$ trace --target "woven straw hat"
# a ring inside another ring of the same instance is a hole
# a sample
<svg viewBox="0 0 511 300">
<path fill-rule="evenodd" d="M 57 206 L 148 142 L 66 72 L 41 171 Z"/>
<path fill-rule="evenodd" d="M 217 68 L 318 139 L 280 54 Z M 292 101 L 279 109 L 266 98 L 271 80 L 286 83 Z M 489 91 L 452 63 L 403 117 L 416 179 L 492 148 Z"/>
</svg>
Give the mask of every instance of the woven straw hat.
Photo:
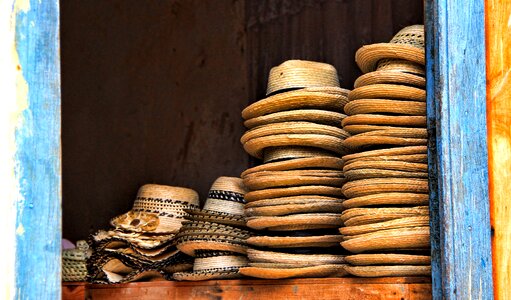
<svg viewBox="0 0 511 300">
<path fill-rule="evenodd" d="M 252 234 L 251 231 L 223 224 L 217 223 L 208 222 L 200 221 L 185 221 L 181 230 L 180 233 L 185 233 L 189 231 L 195 231 L 214 233 L 218 234 L 219 233 L 233 233 L 237 236 L 242 238 L 246 238 Z"/>
<path fill-rule="evenodd" d="M 248 249 L 247 251 L 247 255 L 251 263 L 252 262 L 271 263 L 275 263 L 292 264 L 300 266 L 310 266 L 330 264 L 341 264 L 345 263 L 344 255 L 322 254 L 299 254 L 280 252 L 264 250 Z"/>
<path fill-rule="evenodd" d="M 425 64 L 424 37 L 424 25 L 412 25 L 404 28 L 397 33 L 389 43 L 378 43 L 361 47 L 355 54 L 355 60 L 363 73 L 366 73 L 375 70 L 378 62 L 383 59 L 399 59 L 406 60 L 423 65 Z"/>
<path fill-rule="evenodd" d="M 91 251 L 88 245 L 85 241 L 81 240 L 82 241 L 77 241 L 77 247 L 72 249 L 66 249 L 62 251 L 62 281 L 85 281 L 87 274 L 86 260 L 90 257 Z"/>
<path fill-rule="evenodd" d="M 380 169 L 372 169 L 366 168 L 368 169 L 359 169 L 347 171 L 344 173 L 348 181 L 352 181 L 365 179 L 378 178 L 417 178 L 428 179 L 428 172 L 414 172 L 400 171 Z"/>
<path fill-rule="evenodd" d="M 426 116 L 391 116 L 387 115 L 367 114 L 356 114 L 358 115 L 349 116 L 343 119 L 342 124 L 343 128 L 350 125 L 378 125 L 397 126 L 420 127 L 426 127 Z"/>
<path fill-rule="evenodd" d="M 240 277 L 239 268 L 249 265 L 247 258 L 236 253 L 221 251 L 197 251 L 197 255 L 194 262 L 193 271 L 189 272 L 180 272 L 172 274 L 175 280 L 195 281 L 217 279 L 231 279 Z"/>
<path fill-rule="evenodd" d="M 358 99 L 349 102 L 344 108 L 347 115 L 365 114 L 380 113 L 387 113 L 407 115 L 416 116 L 426 116 L 426 103 L 424 102 L 400 100 L 378 99 Z"/>
<path fill-rule="evenodd" d="M 429 189 L 427 179 L 403 178 L 372 178 L 370 179 L 365 179 L 347 182 L 342 188 L 342 191 L 345 196 L 349 198 L 364 196 L 373 194 L 393 192 L 416 193 L 428 193 Z"/>
<path fill-rule="evenodd" d="M 240 273 L 246 276 L 258 278 L 269 279 L 280 279 L 302 277 L 310 278 L 317 277 L 323 277 L 332 276 L 339 277 L 347 275 L 346 271 L 344 269 L 344 265 L 319 265 L 315 266 L 306 267 L 288 268 L 272 268 L 250 267 L 245 267 L 240 269 Z"/>
<path fill-rule="evenodd" d="M 245 254 L 248 248 L 244 239 L 237 238 L 231 237 L 224 235 L 196 235 L 192 236 L 183 236 L 179 238 L 178 237 L 177 248 L 184 253 L 191 256 L 195 256 L 196 251 L 201 250 L 206 250 L 227 251 Z"/>
<path fill-rule="evenodd" d="M 391 162 L 395 161 L 413 163 L 424 164 L 428 162 L 426 153 L 422 154 L 414 154 L 392 155 L 388 155 L 361 157 L 355 158 L 347 161 L 347 164 L 358 162 L 365 162 L 363 161 L 372 162 L 382 162 L 386 161 Z"/>
<path fill-rule="evenodd" d="M 243 182 L 250 190 L 258 190 L 268 188 L 291 186 L 316 185 L 324 185 L 341 187 L 346 181 L 343 175 L 342 171 L 321 170 L 305 171 L 300 170 L 298 171 L 274 171 L 254 173 L 244 178 Z"/>
<path fill-rule="evenodd" d="M 429 210 L 428 206 L 417 206 L 415 207 L 393 207 L 371 208 L 352 208 L 344 210 L 341 215 L 341 218 L 344 222 L 346 226 L 351 226 L 369 224 L 389 220 L 408 217 L 423 216 L 429 216 Z M 364 217 L 366 218 L 359 218 Z"/>
<path fill-rule="evenodd" d="M 333 196 L 343 196 L 341 188 L 328 186 L 311 185 L 307 186 L 302 186 L 279 188 L 275 188 L 253 191 L 250 192 L 245 195 L 245 200 L 248 202 L 267 199 L 293 196 L 310 195 Z"/>
<path fill-rule="evenodd" d="M 246 120 L 277 112 L 301 109 L 322 109 L 337 112 L 341 112 L 348 101 L 346 90 L 340 88 L 318 87 L 306 88 L 273 95 L 258 101 L 245 108 L 242 112 L 242 117 Z"/>
<path fill-rule="evenodd" d="M 425 66 L 411 61 L 396 59 L 383 59 L 378 62 L 376 71 L 400 72 L 406 74 L 410 74 L 417 75 L 423 77 L 425 76 Z"/>
<path fill-rule="evenodd" d="M 111 223 L 115 228 L 137 232 L 172 233 L 178 232 L 181 226 L 181 222 L 187 214 L 184 209 L 191 208 L 195 208 L 199 206 L 199 198 L 197 193 L 193 190 L 186 188 L 161 185 L 151 184 L 146 184 L 139 189 L 132 210 L 111 220 Z"/>
<path fill-rule="evenodd" d="M 260 172 L 281 171 L 295 170 L 304 169 L 325 169 L 342 170 L 343 164 L 342 159 L 336 157 L 320 156 L 319 157 L 303 158 L 289 159 L 289 160 L 266 163 L 246 170 L 241 174 L 241 178 L 244 178 L 252 174 Z"/>
<path fill-rule="evenodd" d="M 285 226 L 296 226 L 303 229 L 312 228 L 310 229 L 327 228 L 336 228 L 343 224 L 341 217 L 340 219 L 341 214 L 329 213 L 307 213 L 303 214 L 297 214 L 282 216 L 267 216 L 247 217 L 247 226 L 254 229 L 260 230 L 264 229 L 271 230 L 276 230 L 281 229 Z"/>
<path fill-rule="evenodd" d="M 370 157 L 390 156 L 399 155 L 408 155 L 423 154 L 427 154 L 427 146 L 406 146 L 404 147 L 398 147 L 386 149 L 382 149 L 366 151 L 356 153 L 343 156 L 343 162 L 347 163 L 352 160 Z"/>
<path fill-rule="evenodd" d="M 297 121 L 303 121 L 312 122 L 320 124 L 331 125 L 338 126 L 347 115 L 337 112 L 324 110 L 314 109 L 299 109 L 297 110 L 283 111 L 269 114 L 261 116 L 246 120 L 243 124 L 248 128 L 252 128 L 263 125 L 274 123 Z"/>
<path fill-rule="evenodd" d="M 430 235 L 429 226 L 425 226 L 423 227 L 413 227 L 394 229 L 382 230 L 356 236 L 340 243 L 342 247 L 351 252 L 358 253 L 366 251 L 387 250 L 418 249 L 430 247 Z"/>
<path fill-rule="evenodd" d="M 277 66 L 272 68 L 269 75 L 267 89 L 267 95 L 284 90 L 311 87 L 339 87 L 339 81 L 336 69 L 332 65 L 318 62 L 301 60 L 288 60 Z"/>
<path fill-rule="evenodd" d="M 93 235 L 94 248 L 99 250 L 108 247 L 110 248 L 115 247 L 124 247 L 128 246 L 136 249 L 151 250 L 155 250 L 162 247 L 165 247 L 172 244 L 175 234 L 152 234 L 133 232 L 124 232 L 120 230 L 115 230 L 105 231 L 101 230 Z"/>
<path fill-rule="evenodd" d="M 282 162 L 285 160 L 304 158 L 327 157 L 333 157 L 337 158 L 338 154 L 319 148 L 298 146 L 285 146 L 281 147 L 273 147 L 265 148 L 263 152 L 264 154 L 264 165 L 258 167 L 263 168 L 263 166 L 273 162 Z"/>
<path fill-rule="evenodd" d="M 343 205 L 341 200 L 323 200 L 325 201 L 309 199 L 309 201 L 302 203 L 298 203 L 294 202 L 255 207 L 249 208 L 245 208 L 245 212 L 248 217 L 253 216 L 277 216 L 293 214 L 308 213 L 339 213 L 343 210 Z"/>
<path fill-rule="evenodd" d="M 311 195 L 300 195 L 298 196 L 284 197 L 259 200 L 248 203 L 245 206 L 245 210 L 252 208 L 272 206 L 285 205 L 292 205 L 290 204 L 296 205 L 316 203 L 322 203 L 326 205 L 328 201 L 332 201 L 334 203 L 343 203 L 345 200 L 337 198 L 325 196 Z"/>
<path fill-rule="evenodd" d="M 429 226 L 429 216 L 416 216 L 414 217 L 408 217 L 396 219 L 388 221 L 374 223 L 355 226 L 348 226 L 340 228 L 339 232 L 344 235 L 357 235 L 369 233 L 381 230 L 402 228 L 411 227 Z"/>
<path fill-rule="evenodd" d="M 354 88 L 375 84 L 400 84 L 422 88 L 426 86 L 424 75 L 425 71 L 423 66 L 408 61 L 400 60 L 394 60 L 384 59 L 379 62 L 377 70 L 375 71 L 364 74 L 357 78 L 354 84 Z"/>
<path fill-rule="evenodd" d="M 274 248 L 291 248 L 314 247 L 334 247 L 339 245 L 339 243 L 343 240 L 341 235 L 317 235 L 313 236 L 257 236 L 251 237 L 247 239 L 247 243 L 252 246 Z"/>
<path fill-rule="evenodd" d="M 396 266 L 346 266 L 345 268 L 346 272 L 352 275 L 360 277 L 378 277 L 401 276 L 431 276 L 431 266 L 402 265 L 398 265 Z"/>
<path fill-rule="evenodd" d="M 427 255 L 398 254 L 356 254 L 354 255 L 350 255 L 345 257 L 346 262 L 352 265 L 431 265 L 431 256 Z"/>
<path fill-rule="evenodd" d="M 427 145 L 427 138 L 407 138 L 391 136 L 383 135 L 375 135 L 382 131 L 374 131 L 355 135 L 345 140 L 345 145 L 353 149 L 363 149 L 372 146 L 412 146 Z"/>
<path fill-rule="evenodd" d="M 428 165 L 425 163 L 418 163 L 396 160 L 351 160 L 344 165 L 343 171 L 345 172 L 350 170 L 371 168 L 372 169 L 380 169 L 401 171 L 416 172 L 428 172 Z"/>
<path fill-rule="evenodd" d="M 407 193 L 379 193 L 381 194 L 376 194 L 359 197 L 352 198 L 344 201 L 342 205 L 346 208 L 354 208 L 370 206 L 385 205 L 427 205 L 429 202 L 429 194 Z"/>
<path fill-rule="evenodd" d="M 376 98 L 399 99 L 405 99 L 415 101 L 426 102 L 426 91 L 423 89 L 404 85 L 390 84 L 373 84 L 356 88 L 349 93 L 348 98 L 350 101 L 358 99 L 371 99 Z"/>
<path fill-rule="evenodd" d="M 399 130 L 405 127 L 388 126 L 376 125 L 348 125 L 343 127 L 343 129 L 352 135 L 355 135 L 368 132 L 375 131 L 381 131 L 383 130 L 388 131 Z M 418 128 L 416 129 L 420 129 L 422 128 Z"/>
<path fill-rule="evenodd" d="M 236 225 L 241 222 L 240 226 L 243 225 L 244 214 L 243 210 L 245 202 L 244 197 L 246 190 L 241 178 L 231 177 L 225 177 L 223 176 L 216 179 L 209 190 L 208 196 L 205 202 L 203 209 L 197 209 L 185 210 L 192 215 L 188 218 L 194 220 L 202 219 L 205 221 L 209 221 L 226 224 L 232 224 L 232 222 L 225 223 L 225 219 L 231 219 L 235 221 Z M 196 216 L 200 217 L 197 219 Z M 201 216 L 205 218 L 200 218 Z"/>
</svg>

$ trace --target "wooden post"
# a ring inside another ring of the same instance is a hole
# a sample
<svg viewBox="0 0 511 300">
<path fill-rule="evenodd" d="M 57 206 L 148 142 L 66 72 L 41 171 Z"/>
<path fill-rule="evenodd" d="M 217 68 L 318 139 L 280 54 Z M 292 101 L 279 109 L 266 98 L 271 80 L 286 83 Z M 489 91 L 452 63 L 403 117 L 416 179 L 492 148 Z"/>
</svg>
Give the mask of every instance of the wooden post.
<svg viewBox="0 0 511 300">
<path fill-rule="evenodd" d="M 433 294 L 434 299 L 492 299 L 491 250 L 488 187 L 486 129 L 486 101 L 484 7 L 484 0 L 465 1 L 461 0 L 433 0 L 425 2 L 427 78 L 428 129 L 430 136 L 430 151 L 429 155 L 431 202 L 432 272 Z"/>
<path fill-rule="evenodd" d="M 0 89 L 2 96 L 0 103 L 0 185 L 2 189 L 2 198 L 0 202 L 0 224 L 2 228 L 2 256 L 0 260 L 0 299 L 60 299 L 61 202 L 60 159 L 60 91 L 59 24 L 58 0 L 44 1 L 0 1 Z"/>
<path fill-rule="evenodd" d="M 489 163 L 490 192 L 491 204 L 491 220 L 493 232 L 493 270 L 495 294 L 495 298 L 500 300 L 511 299 L 511 217 L 511 115 L 511 15 L 511 2 L 504 0 L 486 0 L 486 21 L 487 103 Z"/>
</svg>

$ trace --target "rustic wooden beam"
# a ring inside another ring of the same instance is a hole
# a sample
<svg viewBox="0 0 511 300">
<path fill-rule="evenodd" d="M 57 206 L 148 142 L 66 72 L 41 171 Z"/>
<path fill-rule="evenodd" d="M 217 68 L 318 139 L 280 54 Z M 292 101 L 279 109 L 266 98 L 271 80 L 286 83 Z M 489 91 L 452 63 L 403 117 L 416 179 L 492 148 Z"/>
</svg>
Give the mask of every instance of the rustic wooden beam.
<svg viewBox="0 0 511 300">
<path fill-rule="evenodd" d="M 511 192 L 511 69 L 511 32 L 510 28 L 511 8 L 511 2 L 504 0 L 486 0 L 486 22 L 487 104 L 488 143 L 489 155 L 490 200 L 491 214 L 491 221 L 493 232 L 492 248 L 493 255 L 494 297 L 500 300 L 511 299 L 511 294 L 509 290 L 511 283 L 511 207 L 509 199 Z"/>
<path fill-rule="evenodd" d="M 430 174 L 432 263 L 433 297 L 437 299 L 492 299 L 491 252 L 488 186 L 486 129 L 486 94 L 484 28 L 484 1 L 442 0 L 425 1 L 427 77 L 428 130 L 430 135 L 429 156 Z"/>
</svg>

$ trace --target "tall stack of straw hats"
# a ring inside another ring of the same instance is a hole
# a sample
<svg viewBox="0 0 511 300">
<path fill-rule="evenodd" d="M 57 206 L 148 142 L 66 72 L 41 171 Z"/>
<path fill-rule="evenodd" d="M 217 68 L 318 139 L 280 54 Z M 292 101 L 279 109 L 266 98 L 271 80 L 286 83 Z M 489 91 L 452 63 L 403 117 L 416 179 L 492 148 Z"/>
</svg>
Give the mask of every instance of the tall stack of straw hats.
<svg viewBox="0 0 511 300">
<path fill-rule="evenodd" d="M 182 226 L 182 222 L 187 215 L 186 209 L 194 209 L 199 207 L 199 198 L 197 193 L 193 190 L 185 188 L 152 184 L 142 185 L 139 190 L 132 209 L 128 212 L 112 219 L 110 224 L 115 228 L 108 231 L 100 231 L 91 237 L 90 242 L 93 253 L 87 264 L 89 281 L 101 283 L 117 283 L 160 278 L 170 278 L 176 272 L 192 269 L 193 259 L 176 248 L 176 235 Z"/>
<path fill-rule="evenodd" d="M 341 190 L 347 199 L 343 204 L 345 209 L 341 216 L 344 226 L 339 229 L 344 238 L 340 245 L 354 254 L 346 257 L 348 264 L 346 271 L 352 275 L 366 277 L 391 276 L 429 275 L 431 270 L 429 251 L 430 240 L 429 229 L 427 151 L 425 74 L 424 29 L 422 25 L 413 25 L 405 28 L 398 32 L 389 43 L 381 43 L 364 46 L 356 52 L 356 61 L 364 74 L 357 79 L 353 90 L 348 94 L 349 103 L 345 105 L 345 111 L 348 116 L 342 120 L 343 129 L 353 134 L 343 142 L 355 152 L 343 157 L 344 163 L 343 172 L 348 181 Z"/>
<path fill-rule="evenodd" d="M 271 69 L 268 82 L 266 98 L 249 105 L 242 113 L 248 131 L 240 138 L 244 148 L 251 156 L 263 160 L 263 164 L 246 170 L 241 176 L 246 187 L 250 190 L 246 195 L 245 213 L 247 218 L 247 226 L 257 231 L 257 235 L 246 240 L 251 247 L 248 251 L 249 267 L 241 268 L 239 272 L 248 276 L 264 278 L 317 277 L 343 274 L 344 256 L 339 255 L 341 237 L 336 229 L 342 224 L 341 216 L 343 196 L 341 188 L 345 181 L 341 156 L 347 154 L 349 150 L 344 141 L 351 135 L 340 127 L 344 117 L 344 107 L 348 101 L 348 90 L 340 88 L 336 69 L 329 64 L 291 59 Z"/>
<path fill-rule="evenodd" d="M 241 178 L 229 177 L 220 177 L 215 180 L 210 189 L 206 200 L 203 209 L 191 209 L 186 211 L 190 214 L 177 236 L 177 246 L 179 250 L 195 258 L 192 271 L 174 273 L 173 278 L 177 280 L 197 281 L 202 280 L 235 278 L 240 277 L 239 268 L 247 266 L 248 262 L 246 255 L 247 247 L 246 239 L 250 237 L 251 233 L 247 228 L 243 210 L 245 202 L 244 197 L 246 190 Z"/>
</svg>

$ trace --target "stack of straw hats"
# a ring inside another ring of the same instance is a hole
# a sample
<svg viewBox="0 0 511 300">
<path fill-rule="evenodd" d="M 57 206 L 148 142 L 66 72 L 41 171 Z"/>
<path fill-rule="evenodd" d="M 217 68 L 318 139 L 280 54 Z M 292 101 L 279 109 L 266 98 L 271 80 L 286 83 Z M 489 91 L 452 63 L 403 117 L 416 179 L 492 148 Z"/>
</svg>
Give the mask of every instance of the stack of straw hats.
<svg viewBox="0 0 511 300">
<path fill-rule="evenodd" d="M 424 70 L 424 29 L 422 25 L 414 25 L 400 30 L 390 42 L 368 45 L 358 49 L 355 60 L 364 74 L 357 79 L 353 90 L 348 94 L 349 102 L 344 108 L 348 116 L 342 120 L 343 128 L 353 135 L 344 141 L 348 147 L 354 149 L 354 154 L 344 155 L 344 174 L 348 181 L 342 189 L 347 199 L 343 204 L 345 208 L 341 218 L 344 224 L 340 231 L 344 238 L 341 246 L 355 254 L 345 257 L 348 264 L 346 271 L 352 275 L 364 277 L 430 275 L 428 188 L 426 113 L 426 100 Z"/>
<path fill-rule="evenodd" d="M 91 237 L 90 243 L 93 250 L 93 254 L 88 261 L 88 281 L 103 283 L 117 283 L 160 278 L 170 278 L 174 272 L 192 269 L 193 259 L 176 248 L 176 235 L 182 226 L 182 222 L 188 214 L 185 210 L 199 208 L 199 198 L 197 193 L 193 190 L 185 188 L 152 184 L 146 184 L 139 189 L 133 207 L 130 211 L 111 220 L 114 229 L 107 231 L 100 231 Z"/>
<path fill-rule="evenodd" d="M 246 195 L 245 213 L 247 217 L 247 226 L 257 231 L 257 235 L 246 240 L 252 248 L 248 252 L 250 266 L 240 269 L 241 273 L 248 276 L 263 278 L 316 277 L 345 274 L 342 267 L 345 258 L 339 254 L 341 237 L 336 230 L 341 224 L 342 198 L 341 188 L 345 181 L 342 170 L 343 164 L 340 157 L 349 152 L 344 140 L 351 135 L 340 127 L 345 116 L 343 108 L 348 101 L 348 90 L 340 88 L 336 69 L 329 64 L 291 59 L 270 70 L 266 97 L 243 109 L 242 115 L 249 130 L 241 138 L 244 149 L 252 156 L 263 160 L 263 164 L 249 169 L 242 173 L 243 182 L 250 191 Z"/>
<path fill-rule="evenodd" d="M 245 202 L 244 197 L 246 190 L 241 179 L 233 177 L 220 177 L 215 180 L 210 189 L 206 200 L 203 209 L 196 209 L 186 210 L 190 213 L 177 236 L 177 246 L 179 250 L 195 258 L 192 271 L 174 273 L 173 278 L 177 280 L 197 281 L 202 280 L 235 278 L 240 277 L 239 268 L 247 266 L 248 262 L 246 255 L 247 248 L 246 239 L 252 234 L 247 229 L 243 210 Z"/>
</svg>

